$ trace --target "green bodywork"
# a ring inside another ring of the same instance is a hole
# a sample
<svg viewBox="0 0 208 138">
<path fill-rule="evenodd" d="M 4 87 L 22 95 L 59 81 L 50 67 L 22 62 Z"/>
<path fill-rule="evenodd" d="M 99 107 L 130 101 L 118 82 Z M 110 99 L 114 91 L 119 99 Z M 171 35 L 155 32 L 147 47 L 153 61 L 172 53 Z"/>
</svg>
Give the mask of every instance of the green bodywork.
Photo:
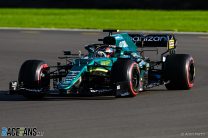
<svg viewBox="0 0 208 138">
<path fill-rule="evenodd" d="M 89 53 L 87 57 L 82 57 L 78 59 L 75 59 L 74 62 L 73 66 L 63 81 L 61 81 L 58 85 L 58 89 L 61 90 L 70 90 L 76 83 L 84 73 L 89 72 L 89 73 L 97 70 L 105 72 L 107 72 L 111 70 L 112 66 L 117 59 L 122 57 L 123 58 L 129 58 L 129 56 L 127 56 L 123 53 L 128 52 L 137 52 L 137 47 L 133 42 L 131 39 L 131 37 L 126 33 L 123 33 L 119 34 L 114 34 L 109 37 L 113 37 L 115 41 L 115 46 L 120 48 L 120 49 L 113 58 L 99 57 L 93 57 L 93 53 L 90 51 L 88 51 Z"/>
</svg>

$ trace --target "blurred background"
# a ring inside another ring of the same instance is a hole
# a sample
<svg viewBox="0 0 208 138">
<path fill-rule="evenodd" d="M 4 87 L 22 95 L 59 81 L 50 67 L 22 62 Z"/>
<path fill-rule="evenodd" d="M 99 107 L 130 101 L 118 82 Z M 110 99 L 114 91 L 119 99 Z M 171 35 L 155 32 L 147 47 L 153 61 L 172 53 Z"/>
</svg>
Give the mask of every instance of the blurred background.
<svg viewBox="0 0 208 138">
<path fill-rule="evenodd" d="M 162 9 L 181 10 L 185 10 L 183 9 L 191 10 L 195 9 L 200 10 L 208 10 L 208 1 L 206 0 L 0 0 L 0 7 L 18 7 L 45 8 L 88 8 L 117 9 Z"/>
<path fill-rule="evenodd" d="M 137 30 L 162 31 L 185 32 L 208 32 L 208 0 L 0 0 L 0 28 L 5 27 L 36 28 L 49 28 L 78 29 L 110 29 L 110 28 L 122 30 Z"/>
</svg>

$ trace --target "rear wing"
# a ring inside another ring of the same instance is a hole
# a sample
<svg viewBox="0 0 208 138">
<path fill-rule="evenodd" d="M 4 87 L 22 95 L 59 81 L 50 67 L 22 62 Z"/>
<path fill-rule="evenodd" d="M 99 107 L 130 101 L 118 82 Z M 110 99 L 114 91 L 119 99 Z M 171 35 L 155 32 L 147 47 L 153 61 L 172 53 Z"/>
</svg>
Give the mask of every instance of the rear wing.
<svg viewBox="0 0 208 138">
<path fill-rule="evenodd" d="M 152 34 L 148 35 L 136 34 L 129 34 L 129 35 L 132 39 L 132 40 L 135 44 L 136 46 L 140 48 L 147 47 L 167 47 L 168 50 L 175 49 L 176 47 L 176 40 L 174 35 L 168 34 Z"/>
</svg>

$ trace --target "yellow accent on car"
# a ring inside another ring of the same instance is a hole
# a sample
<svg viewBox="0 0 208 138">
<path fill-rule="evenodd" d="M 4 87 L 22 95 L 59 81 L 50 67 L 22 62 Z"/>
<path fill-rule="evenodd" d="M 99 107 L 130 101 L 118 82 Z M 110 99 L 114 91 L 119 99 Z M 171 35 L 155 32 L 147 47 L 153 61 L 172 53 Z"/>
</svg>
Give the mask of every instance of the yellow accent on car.
<svg viewBox="0 0 208 138">
<path fill-rule="evenodd" d="M 98 68 L 93 71 L 95 71 L 108 72 L 108 70 L 99 68 Z"/>
<path fill-rule="evenodd" d="M 107 74 L 108 70 L 101 68 L 96 68 L 89 71 L 91 72 L 98 71 L 102 72 L 106 72 Z"/>
<path fill-rule="evenodd" d="M 111 61 L 109 60 L 105 60 L 107 61 L 101 61 L 100 64 L 105 66 L 110 65 Z"/>
<path fill-rule="evenodd" d="M 175 41 L 172 39 L 170 40 L 169 41 L 169 46 L 168 44 L 169 48 L 170 49 L 174 49 L 175 45 Z"/>
</svg>

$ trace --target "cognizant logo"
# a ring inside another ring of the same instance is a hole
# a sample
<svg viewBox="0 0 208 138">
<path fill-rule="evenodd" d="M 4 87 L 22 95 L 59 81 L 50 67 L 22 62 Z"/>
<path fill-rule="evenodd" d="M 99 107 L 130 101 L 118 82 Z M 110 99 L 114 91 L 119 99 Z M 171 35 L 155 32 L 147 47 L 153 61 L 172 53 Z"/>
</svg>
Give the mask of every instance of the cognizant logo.
<svg viewBox="0 0 208 138">
<path fill-rule="evenodd" d="M 11 136 L 43 136 L 44 132 L 43 131 L 39 131 L 36 127 L 2 127 L 1 135 L 2 137 Z"/>
</svg>

